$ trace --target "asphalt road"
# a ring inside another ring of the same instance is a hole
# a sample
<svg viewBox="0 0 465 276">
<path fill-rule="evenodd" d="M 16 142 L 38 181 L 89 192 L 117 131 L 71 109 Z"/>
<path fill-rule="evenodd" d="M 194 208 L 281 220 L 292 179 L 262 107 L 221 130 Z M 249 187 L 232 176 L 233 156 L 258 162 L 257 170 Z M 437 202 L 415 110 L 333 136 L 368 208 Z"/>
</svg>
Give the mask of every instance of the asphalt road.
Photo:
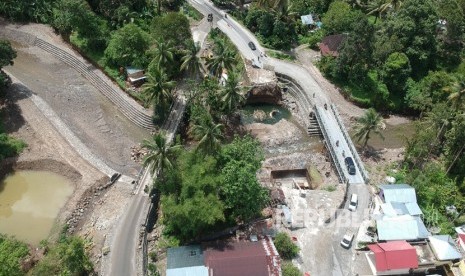
<svg viewBox="0 0 465 276">
<path fill-rule="evenodd" d="M 321 271 L 321 275 L 352 275 L 357 264 L 353 262 L 355 254 L 354 246 L 347 250 L 340 246 L 340 242 L 343 236 L 348 232 L 356 233 L 362 221 L 368 214 L 368 209 L 370 194 L 358 167 L 355 175 L 349 175 L 344 165 L 344 156 L 351 156 L 350 150 L 336 119 L 330 108 L 331 102 L 325 92 L 306 69 L 298 65 L 273 58 L 261 56 L 264 50 L 252 33 L 229 17 L 225 18 L 225 13 L 214 7 L 211 2 L 203 0 L 188 0 L 188 2 L 205 15 L 209 13 L 213 14 L 214 23 L 230 38 L 244 57 L 255 62 L 259 67 L 272 69 L 277 72 L 291 77 L 299 83 L 307 95 L 304 95 L 306 102 L 310 102 L 319 109 L 324 125 L 329 137 L 327 142 L 335 149 L 337 161 L 342 165 L 344 172 L 350 183 L 347 193 L 349 198 L 352 193 L 358 194 L 359 198 L 358 209 L 354 212 L 348 211 L 348 202 L 346 202 L 345 209 L 338 211 L 338 215 L 331 223 L 318 227 L 329 237 L 325 246 L 331 253 L 327 259 L 323 260 L 325 264 L 321 267 L 331 267 L 333 271 Z M 253 50 L 247 45 L 251 40 L 257 49 Z M 321 256 L 310 256 L 319 260 Z M 336 141 L 339 141 L 339 146 L 336 146 Z M 327 103 L 327 110 L 323 107 Z"/>
</svg>

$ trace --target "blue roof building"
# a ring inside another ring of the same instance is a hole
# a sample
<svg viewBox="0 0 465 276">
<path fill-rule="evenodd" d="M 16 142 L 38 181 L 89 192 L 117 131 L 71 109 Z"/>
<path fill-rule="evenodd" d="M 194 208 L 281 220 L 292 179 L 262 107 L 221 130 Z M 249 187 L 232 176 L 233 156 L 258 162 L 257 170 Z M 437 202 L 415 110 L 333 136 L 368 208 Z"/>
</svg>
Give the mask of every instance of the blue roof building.
<svg viewBox="0 0 465 276">
<path fill-rule="evenodd" d="M 187 276 L 191 275 L 202 276 L 208 276 L 208 270 L 204 263 L 204 257 L 203 252 L 200 245 L 192 245 L 190 246 L 185 246 L 170 248 L 168 248 L 167 253 L 167 276 Z"/>
</svg>

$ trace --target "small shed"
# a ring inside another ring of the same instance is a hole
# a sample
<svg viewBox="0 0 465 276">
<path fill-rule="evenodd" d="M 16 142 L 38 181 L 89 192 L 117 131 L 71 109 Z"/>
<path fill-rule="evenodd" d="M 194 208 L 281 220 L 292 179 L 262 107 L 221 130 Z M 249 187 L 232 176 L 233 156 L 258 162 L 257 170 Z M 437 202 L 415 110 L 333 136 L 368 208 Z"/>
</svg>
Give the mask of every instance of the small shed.
<svg viewBox="0 0 465 276">
<path fill-rule="evenodd" d="M 147 77 L 146 78 L 145 73 L 143 69 L 136 68 L 132 67 L 126 67 L 126 69 L 127 81 L 132 85 L 136 87 L 138 87 L 142 85 L 145 81 Z"/>
<path fill-rule="evenodd" d="M 418 268 L 419 266 L 416 249 L 411 245 L 405 241 L 394 241 L 383 243 L 371 244 L 367 246 L 371 251 L 366 256 L 374 275 L 397 275 L 407 273 L 412 269 Z"/>
<path fill-rule="evenodd" d="M 432 250 L 436 257 L 439 261 L 458 260 L 462 258 L 462 254 L 458 250 L 454 241 L 451 236 L 447 235 L 435 235 L 429 237 L 430 245 Z"/>
<path fill-rule="evenodd" d="M 303 25 L 308 25 L 306 26 L 313 25 L 315 24 L 312 14 L 307 14 L 309 15 L 305 15 L 301 16 L 301 20 Z"/>
</svg>

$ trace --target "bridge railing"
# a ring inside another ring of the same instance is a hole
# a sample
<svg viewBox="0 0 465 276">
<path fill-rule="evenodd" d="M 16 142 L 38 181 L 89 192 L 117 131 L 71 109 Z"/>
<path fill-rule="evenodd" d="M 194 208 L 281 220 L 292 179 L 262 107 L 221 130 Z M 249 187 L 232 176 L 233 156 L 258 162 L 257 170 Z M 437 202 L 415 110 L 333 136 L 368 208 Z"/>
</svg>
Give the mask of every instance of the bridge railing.
<svg viewBox="0 0 465 276">
<path fill-rule="evenodd" d="M 369 178 L 368 173 L 365 169 L 363 163 L 360 158 L 358 153 L 352 141 L 352 140 L 348 134 L 346 129 L 342 121 L 335 105 L 331 104 L 330 106 L 332 111 L 335 116 L 337 122 L 346 141 L 354 159 L 354 160 L 358 167 L 361 175 L 365 182 L 365 183 L 369 183 Z"/>
<path fill-rule="evenodd" d="M 326 147 L 329 151 L 334 163 L 339 176 L 339 178 L 342 183 L 346 183 L 347 182 L 347 178 L 345 175 L 341 165 L 338 160 L 336 153 L 333 148 L 329 143 L 330 143 L 329 135 L 326 131 L 326 129 L 323 123 L 319 113 L 318 107 L 314 107 L 315 116 L 319 124 L 325 141 Z"/>
</svg>

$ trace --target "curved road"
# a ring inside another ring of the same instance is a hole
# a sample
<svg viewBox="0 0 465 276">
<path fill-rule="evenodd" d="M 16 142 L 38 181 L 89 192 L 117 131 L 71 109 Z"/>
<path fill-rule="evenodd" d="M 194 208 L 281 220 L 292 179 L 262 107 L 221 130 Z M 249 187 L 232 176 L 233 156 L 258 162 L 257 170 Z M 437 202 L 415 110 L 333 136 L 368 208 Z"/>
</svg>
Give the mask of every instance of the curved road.
<svg viewBox="0 0 465 276">
<path fill-rule="evenodd" d="M 273 58 L 261 56 L 265 51 L 252 33 L 230 17 L 225 18 L 225 12 L 213 6 L 211 2 L 203 0 L 188 0 L 188 2 L 205 15 L 211 13 L 213 14 L 214 22 L 231 40 L 245 58 L 251 60 L 261 68 L 265 67 L 276 72 L 290 77 L 300 84 L 305 93 L 305 101 L 312 103 L 318 109 L 324 123 L 324 128 L 328 131 L 329 145 L 335 149 L 337 159 L 340 164 L 344 164 L 343 150 L 346 156 L 351 156 L 349 146 L 345 139 L 334 114 L 330 108 L 331 102 L 325 92 L 314 79 L 309 71 L 301 66 Z M 370 194 L 358 167 L 356 175 L 349 175 L 343 165 L 344 173 L 348 179 L 349 184 L 347 192 L 349 198 L 352 193 L 359 194 L 359 203 L 357 211 L 352 213 L 347 211 L 348 204 L 345 205 L 345 209 L 340 212 L 337 219 L 328 224 L 317 227 L 322 236 L 330 237 L 324 245 L 328 252 L 327 256 L 305 256 L 305 258 L 311 258 L 320 260 L 324 258 L 323 262 L 318 264 L 318 267 L 302 267 L 306 271 L 311 271 L 313 275 L 353 275 L 354 267 L 354 249 L 345 250 L 338 244 L 347 231 L 356 232 L 362 220 L 366 218 L 370 198 Z M 251 50 L 248 45 L 251 40 L 256 46 L 257 50 Z M 336 146 L 336 141 L 339 141 L 339 146 Z M 323 108 L 326 102 L 327 109 Z"/>
</svg>

